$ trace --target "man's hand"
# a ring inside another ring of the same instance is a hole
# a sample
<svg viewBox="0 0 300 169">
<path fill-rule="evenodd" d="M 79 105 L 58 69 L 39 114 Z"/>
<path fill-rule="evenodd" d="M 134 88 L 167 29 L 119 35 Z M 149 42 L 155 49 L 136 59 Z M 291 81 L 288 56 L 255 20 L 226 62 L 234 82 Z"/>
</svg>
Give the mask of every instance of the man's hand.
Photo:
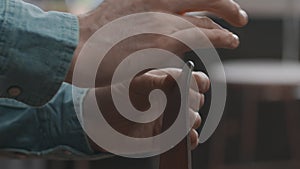
<svg viewBox="0 0 300 169">
<path fill-rule="evenodd" d="M 172 14 L 177 15 L 181 15 L 186 12 L 199 11 L 207 11 L 211 12 L 224 19 L 234 26 L 243 26 L 247 24 L 248 18 L 246 12 L 242 10 L 238 4 L 232 0 L 155 0 L 151 1 L 145 0 L 125 0 L 121 1 L 115 0 L 105 0 L 97 9 L 85 15 L 79 16 L 80 26 L 84 30 L 85 36 L 83 38 L 88 38 L 96 31 L 104 25 L 110 22 L 115 19 L 128 15 L 136 13 L 149 12 L 163 12 Z M 186 19 L 202 28 L 206 28 L 211 29 L 214 24 L 209 19 L 205 18 L 203 19 L 190 16 L 182 16 Z"/>
<path fill-rule="evenodd" d="M 177 84 L 174 79 L 179 79 L 183 72 L 179 69 L 170 69 L 164 69 L 152 70 L 136 77 L 131 81 L 129 93 L 131 101 L 134 107 L 142 113 L 150 108 L 151 103 L 153 113 L 155 113 L 155 107 L 160 107 L 161 101 L 159 98 L 155 98 L 155 100 L 150 103 L 149 100 L 149 93 L 155 89 L 159 89 L 163 91 L 167 97 L 167 104 L 164 110 L 173 113 L 178 113 L 179 111 L 178 106 L 181 102 Z M 115 106 L 116 106 L 112 99 L 111 91 L 114 91 L 121 98 L 127 95 L 126 90 L 127 86 L 123 82 L 112 86 L 95 89 L 98 105 L 106 120 L 115 130 L 127 136 L 138 138 L 152 137 L 161 133 L 163 115 L 161 115 L 155 120 L 148 123 L 136 123 L 125 118 L 118 111 Z M 209 89 L 210 83 L 208 78 L 203 72 L 192 72 L 196 82 L 191 86 L 189 94 L 189 112 L 187 112 L 192 122 L 194 122 L 192 129 L 189 134 L 191 139 L 192 148 L 194 149 L 199 143 L 197 129 L 201 123 L 201 118 L 198 112 L 201 107 L 204 103 L 204 94 Z M 86 97 L 93 97 L 93 89 Z M 93 146 L 93 148 L 103 151 L 104 150 L 97 146 Z M 120 110 L 124 112 L 128 110 Z"/>
<path fill-rule="evenodd" d="M 238 36 L 230 32 L 206 17 L 199 17 L 184 15 L 185 12 L 198 11 L 206 11 L 211 12 L 218 16 L 223 18 L 231 24 L 235 26 L 244 26 L 248 21 L 246 12 L 242 10 L 238 4 L 232 0 L 121 0 L 105 0 L 98 8 L 89 13 L 78 16 L 80 25 L 80 42 L 75 52 L 71 67 L 66 79 L 67 82 L 71 82 L 74 66 L 78 56 L 83 46 L 86 42 L 95 32 L 106 24 L 118 18 L 136 13 L 149 12 L 162 12 L 176 15 L 190 22 L 199 28 L 208 38 L 215 47 L 220 48 L 236 48 L 239 44 L 239 40 Z M 161 48 L 178 54 L 178 50 L 182 53 L 186 51 L 177 43 L 170 42 L 170 40 L 166 41 L 163 37 L 153 37 L 149 38 L 140 38 L 136 44 L 137 40 L 133 41 L 133 44 L 128 42 L 119 49 L 115 49 L 115 52 L 121 55 L 125 56 L 141 49 L 150 48 Z M 144 18 L 138 22 L 144 24 L 155 29 L 162 28 L 167 35 L 172 35 L 182 31 L 187 30 L 185 34 L 190 34 L 190 36 L 185 36 L 193 38 L 194 31 L 188 31 L 189 27 L 183 25 L 175 24 L 175 25 L 166 18 L 153 18 Z M 100 78 L 97 77 L 96 86 L 102 86 L 109 85 L 109 78 L 104 77 Z M 115 65 L 110 65 L 102 72 L 110 78 L 114 70 L 109 68 L 117 66 Z M 110 60 L 114 60 L 110 64 L 118 63 L 121 59 L 113 55 L 114 53 L 112 50 L 112 56 Z M 98 41 L 109 42 L 110 34 L 106 37 L 102 37 Z M 199 48 L 203 48 L 200 45 Z"/>
</svg>

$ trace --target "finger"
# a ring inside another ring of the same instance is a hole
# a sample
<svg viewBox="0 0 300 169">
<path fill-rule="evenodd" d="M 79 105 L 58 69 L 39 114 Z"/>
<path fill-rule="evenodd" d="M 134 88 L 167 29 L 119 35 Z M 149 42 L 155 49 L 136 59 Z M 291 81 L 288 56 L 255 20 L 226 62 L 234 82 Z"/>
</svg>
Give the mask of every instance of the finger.
<svg viewBox="0 0 300 169">
<path fill-rule="evenodd" d="M 174 13 L 175 12 L 181 14 L 185 12 L 199 11 L 203 11 L 203 10 L 211 12 L 220 17 L 225 19 L 228 22 L 234 26 L 236 26 L 240 27 L 246 25 L 248 22 L 248 18 L 247 13 L 243 10 L 241 8 L 237 3 L 232 0 L 209 0 L 211 1 L 199 0 L 187 1 L 177 0 L 178 3 L 174 3 L 173 8 L 172 7 Z"/>
<path fill-rule="evenodd" d="M 195 72 L 194 70 L 193 75 L 193 76 L 196 81 L 198 88 L 199 92 L 202 93 L 206 93 L 208 90 L 210 86 L 210 81 L 208 77 L 205 73 L 198 71 L 200 72 Z M 193 84 L 192 86 L 194 86 Z"/>
<path fill-rule="evenodd" d="M 200 114 L 198 112 L 194 111 L 191 109 L 189 109 L 189 120 L 190 118 L 189 125 L 190 125 L 192 129 L 196 129 L 200 127 L 201 125 L 202 120 Z"/>
<path fill-rule="evenodd" d="M 200 109 L 204 104 L 204 95 L 201 93 L 199 93 L 191 89 L 190 88 L 189 97 L 189 107 L 194 111 L 198 112 Z"/>
<path fill-rule="evenodd" d="M 169 75 L 165 73 L 158 74 L 148 73 L 148 72 L 134 78 L 132 82 L 133 85 L 134 83 L 135 90 L 139 91 L 143 91 L 146 93 L 153 90 L 154 89 L 160 88 L 163 89 L 168 89 L 172 87 L 175 83 L 174 79 Z M 164 72 L 161 70 L 156 70 L 159 71 Z"/>
<path fill-rule="evenodd" d="M 220 0 L 215 3 L 211 4 L 208 9 L 208 11 L 210 11 L 217 15 L 218 16 L 225 19 L 228 22 L 234 26 L 240 27 L 245 26 L 248 22 L 248 17 L 247 13 L 243 10 L 241 8 L 235 1 L 231 0 Z"/>
<path fill-rule="evenodd" d="M 175 83 L 174 79 L 177 79 L 181 77 L 182 73 L 182 69 L 176 68 L 166 68 L 162 69 L 158 69 L 152 70 L 144 74 L 143 76 L 147 75 L 148 76 L 151 78 L 155 77 L 158 78 L 155 82 L 159 83 L 163 83 L 173 85 L 171 84 Z M 196 92 L 203 93 L 207 92 L 210 86 L 210 81 L 207 75 L 204 73 L 200 71 L 193 71 L 192 74 L 193 76 L 191 84 L 191 89 L 192 89 Z M 148 80 L 145 85 L 148 85 L 155 86 L 148 83 Z"/>
<path fill-rule="evenodd" d="M 194 149 L 198 146 L 199 142 L 198 137 L 198 132 L 196 130 L 192 129 L 189 134 L 191 143 L 191 148 Z"/>
<path fill-rule="evenodd" d="M 234 49 L 238 47 L 240 42 L 239 41 L 239 37 L 231 32 L 223 30 L 216 29 L 210 30 L 212 29 L 204 29 L 202 30 L 207 37 L 216 49 L 217 48 L 223 48 Z"/>
<path fill-rule="evenodd" d="M 191 16 L 185 15 L 181 17 L 183 18 L 190 22 L 196 26 L 201 28 L 210 29 L 223 29 L 220 25 L 216 23 L 211 19 L 205 16 Z"/>
<path fill-rule="evenodd" d="M 182 69 L 176 68 L 166 68 L 162 69 L 158 69 L 152 70 L 144 74 L 153 78 L 154 78 L 152 84 L 147 83 L 149 84 L 146 85 L 155 86 L 161 86 L 161 88 L 166 89 L 170 89 L 177 83 L 176 80 L 177 79 L 182 75 Z"/>
<path fill-rule="evenodd" d="M 177 41 L 168 41 L 168 45 L 169 51 L 174 51 L 176 54 L 181 52 L 187 52 L 192 50 L 210 48 L 226 48 L 233 49 L 239 46 L 239 40 L 238 36 L 226 30 L 214 29 L 206 29 L 200 28 L 194 27 L 196 28 L 191 28 L 175 32 L 169 36 L 175 39 L 180 39 L 182 42 Z M 189 45 L 187 46 L 189 47 L 180 45 L 181 42 Z"/>
<path fill-rule="evenodd" d="M 167 89 L 170 89 L 176 83 L 175 79 L 181 78 L 182 74 L 182 69 L 176 68 L 165 68 L 163 69 L 158 69 L 152 70 L 134 79 L 134 82 L 140 81 L 140 83 L 137 83 L 137 88 L 139 87 L 144 90 L 157 88 L 159 87 Z M 199 72 L 194 71 L 192 72 L 193 76 L 191 84 L 191 88 L 190 92 L 192 91 L 196 93 L 190 93 L 192 97 L 191 99 L 194 100 L 199 100 L 197 95 L 195 94 L 198 93 L 203 93 L 207 92 L 210 86 L 210 82 L 208 77 L 205 73 L 198 71 Z M 200 102 L 200 106 L 201 105 L 203 104 Z M 145 78 L 147 80 L 142 80 Z M 205 100 L 203 99 L 202 99 L 203 102 Z M 201 102 L 201 99 L 201 95 L 200 100 Z"/>
<path fill-rule="evenodd" d="M 193 124 L 192 128 L 195 129 L 199 128 L 201 125 L 202 120 L 200 114 L 198 112 L 192 111 L 190 110 L 191 117 L 193 117 L 191 121 Z"/>
</svg>

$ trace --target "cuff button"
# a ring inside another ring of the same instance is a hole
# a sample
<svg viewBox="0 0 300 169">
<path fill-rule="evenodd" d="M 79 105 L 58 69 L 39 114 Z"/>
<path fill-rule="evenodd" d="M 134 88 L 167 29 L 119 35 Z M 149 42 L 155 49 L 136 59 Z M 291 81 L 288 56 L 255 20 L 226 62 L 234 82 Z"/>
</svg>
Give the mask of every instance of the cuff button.
<svg viewBox="0 0 300 169">
<path fill-rule="evenodd" d="M 13 86 L 11 87 L 7 90 L 7 94 L 8 92 L 9 97 L 15 97 L 19 96 L 22 92 L 21 88 L 17 86 Z"/>
<path fill-rule="evenodd" d="M 62 152 L 66 155 L 71 155 L 73 154 L 69 151 L 65 150 Z"/>
</svg>

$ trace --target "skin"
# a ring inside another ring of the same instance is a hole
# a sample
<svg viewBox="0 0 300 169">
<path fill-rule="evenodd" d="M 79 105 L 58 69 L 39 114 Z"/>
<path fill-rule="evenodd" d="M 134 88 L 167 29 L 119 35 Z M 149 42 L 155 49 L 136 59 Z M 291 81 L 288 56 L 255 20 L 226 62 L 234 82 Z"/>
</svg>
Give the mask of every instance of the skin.
<svg viewBox="0 0 300 169">
<path fill-rule="evenodd" d="M 79 43 L 74 55 L 69 72 L 66 78 L 66 82 L 72 83 L 72 78 L 73 70 L 80 52 L 87 41 L 95 32 L 106 24 L 118 18 L 131 14 L 143 12 L 162 12 L 172 14 L 180 17 L 192 23 L 202 31 L 216 48 L 224 48 L 233 49 L 239 46 L 239 37 L 206 17 L 198 17 L 185 15 L 186 12 L 199 11 L 208 11 L 225 20 L 233 26 L 241 27 L 247 24 L 248 17 L 245 11 L 241 9 L 239 5 L 232 0 L 105 0 L 98 8 L 86 14 L 78 16 L 80 31 Z M 127 42 L 116 47 L 108 56 L 111 61 L 109 66 L 100 68 L 105 77 L 97 77 L 96 85 L 100 87 L 91 91 L 92 92 L 96 91 L 97 98 L 106 98 L 109 94 L 111 89 L 116 90 L 122 89 L 122 83 L 111 85 L 109 79 L 115 70 L 110 68 L 117 65 L 116 61 L 120 60 L 120 56 L 125 56 L 141 49 L 150 48 L 161 48 L 175 53 L 181 56 L 187 50 L 178 43 L 170 41 L 162 40 L 165 37 L 136 37 L 141 38 L 138 43 L 133 43 Z M 172 84 L 166 73 L 172 74 L 179 77 L 182 71 L 178 69 L 169 69 L 165 70 L 154 70 L 149 72 L 143 73 L 135 78 L 132 83 L 131 98 L 134 105 L 140 109 L 147 109 L 147 99 L 148 95 L 145 91 L 157 88 L 165 88 Z M 197 112 L 204 103 L 204 93 L 209 89 L 209 80 L 202 72 L 193 72 L 194 77 L 197 79 L 198 93 L 191 89 L 190 96 L 191 103 L 196 97 L 201 101 L 198 106 L 191 106 L 189 114 L 196 119 L 193 128 L 190 132 L 193 149 L 199 144 L 198 138 L 198 134 L 195 129 L 199 127 L 201 123 L 201 118 Z M 132 136 L 142 136 L 146 133 L 147 136 L 160 132 L 161 124 L 161 118 L 145 126 L 141 126 L 124 119 L 113 118 L 110 125 L 118 127 L 125 133 Z M 193 31 L 181 25 L 168 25 L 168 18 L 151 18 L 151 23 L 148 18 L 143 18 L 139 23 L 147 23 L 150 27 L 163 29 L 167 34 L 171 35 L 185 31 L 187 37 L 193 37 Z M 110 116 L 114 117 L 116 113 L 112 106 L 107 98 L 107 102 L 103 108 Z M 98 146 L 91 141 L 94 149 L 104 151 L 101 147 Z M 109 41 L 109 35 L 103 39 Z M 172 94 L 173 90 L 168 90 L 168 94 Z"/>
<path fill-rule="evenodd" d="M 80 31 L 79 43 L 76 50 L 68 73 L 66 77 L 66 82 L 72 83 L 72 78 L 74 66 L 76 64 L 77 58 L 83 46 L 90 37 L 98 30 L 106 24 L 118 18 L 136 13 L 145 12 L 160 12 L 169 13 L 184 18 L 195 25 L 204 32 L 204 33 L 216 48 L 226 48 L 233 49 L 239 46 L 239 40 L 238 36 L 230 32 L 206 17 L 186 16 L 184 12 L 199 11 L 208 11 L 225 20 L 234 26 L 241 27 L 247 24 L 248 20 L 248 17 L 245 11 L 241 9 L 239 5 L 232 0 L 156 0 L 148 1 L 150 0 L 105 0 L 98 8 L 86 14 L 78 16 Z M 158 38 L 155 40 L 147 41 L 146 39 L 134 47 L 129 43 L 121 49 L 125 50 L 129 49 L 133 52 L 146 47 L 163 47 L 171 51 L 177 51 L 179 45 L 176 43 L 165 43 Z M 159 25 L 163 31 L 176 33 L 189 28 L 173 27 L 167 26 L 168 20 L 158 19 L 152 19 L 149 26 L 154 26 Z M 98 86 L 103 86 L 109 83 L 106 79 L 102 77 L 103 81 L 96 82 Z M 149 23 L 148 17 L 138 22 L 142 23 Z M 112 70 L 106 70 L 104 74 L 111 75 Z M 184 32 L 193 35 L 194 31 Z M 110 60 L 118 60 L 118 58 L 114 58 Z M 184 52 L 184 49 L 180 51 Z"/>
<path fill-rule="evenodd" d="M 119 95 L 124 95 L 126 86 L 122 82 L 111 86 L 101 87 L 90 91 L 86 99 L 88 100 L 96 93 L 98 104 L 101 108 L 103 115 L 106 119 L 106 121 L 118 131 L 128 136 L 132 137 L 141 138 L 154 136 L 160 134 L 162 125 L 163 116 L 161 116 L 155 120 L 149 123 L 135 123 L 119 115 L 120 114 L 113 106 L 113 102 L 111 99 L 111 90 L 116 91 Z M 182 69 L 168 68 L 166 69 L 158 69 L 150 71 L 135 77 L 131 82 L 130 87 L 131 88 L 130 93 L 131 102 L 135 108 L 143 112 L 149 109 L 150 104 L 148 100 L 149 92 L 155 89 L 160 89 L 164 91 L 166 96 L 172 96 L 168 98 L 171 103 L 165 109 L 175 113 L 177 110 L 172 103 L 179 99 L 174 93 L 176 92 L 174 87 L 176 83 L 174 79 L 179 79 L 182 74 Z M 191 85 L 189 96 L 189 116 L 192 122 L 194 120 L 193 126 L 189 134 L 191 141 L 192 149 L 195 149 L 199 143 L 197 129 L 201 123 L 201 118 L 198 112 L 204 103 L 204 93 L 208 91 L 210 84 L 208 77 L 203 72 L 193 72 L 193 76 L 196 81 L 196 85 Z M 95 150 L 105 151 L 101 147 L 93 143 L 92 145 Z"/>
</svg>

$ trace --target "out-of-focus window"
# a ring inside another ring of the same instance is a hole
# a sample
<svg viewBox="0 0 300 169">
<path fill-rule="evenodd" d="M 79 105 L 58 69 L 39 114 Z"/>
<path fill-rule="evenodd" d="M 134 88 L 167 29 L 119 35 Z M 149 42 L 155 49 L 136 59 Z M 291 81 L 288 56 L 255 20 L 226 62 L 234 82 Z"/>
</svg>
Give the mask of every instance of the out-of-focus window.
<svg viewBox="0 0 300 169">
<path fill-rule="evenodd" d="M 300 1 L 298 0 L 236 0 L 250 15 L 251 17 L 276 18 L 281 17 L 285 14 L 288 14 L 292 12 L 292 11 L 297 13 L 300 17 Z"/>
<path fill-rule="evenodd" d="M 68 12 L 67 5 L 66 7 L 65 0 L 23 0 L 23 1 L 34 4 L 47 11 L 49 10 L 53 10 L 58 11 Z"/>
<path fill-rule="evenodd" d="M 45 10 L 54 10 L 68 12 L 75 14 L 80 14 L 85 13 L 97 7 L 103 0 L 23 0 L 25 1 L 36 5 L 44 9 Z"/>
</svg>

